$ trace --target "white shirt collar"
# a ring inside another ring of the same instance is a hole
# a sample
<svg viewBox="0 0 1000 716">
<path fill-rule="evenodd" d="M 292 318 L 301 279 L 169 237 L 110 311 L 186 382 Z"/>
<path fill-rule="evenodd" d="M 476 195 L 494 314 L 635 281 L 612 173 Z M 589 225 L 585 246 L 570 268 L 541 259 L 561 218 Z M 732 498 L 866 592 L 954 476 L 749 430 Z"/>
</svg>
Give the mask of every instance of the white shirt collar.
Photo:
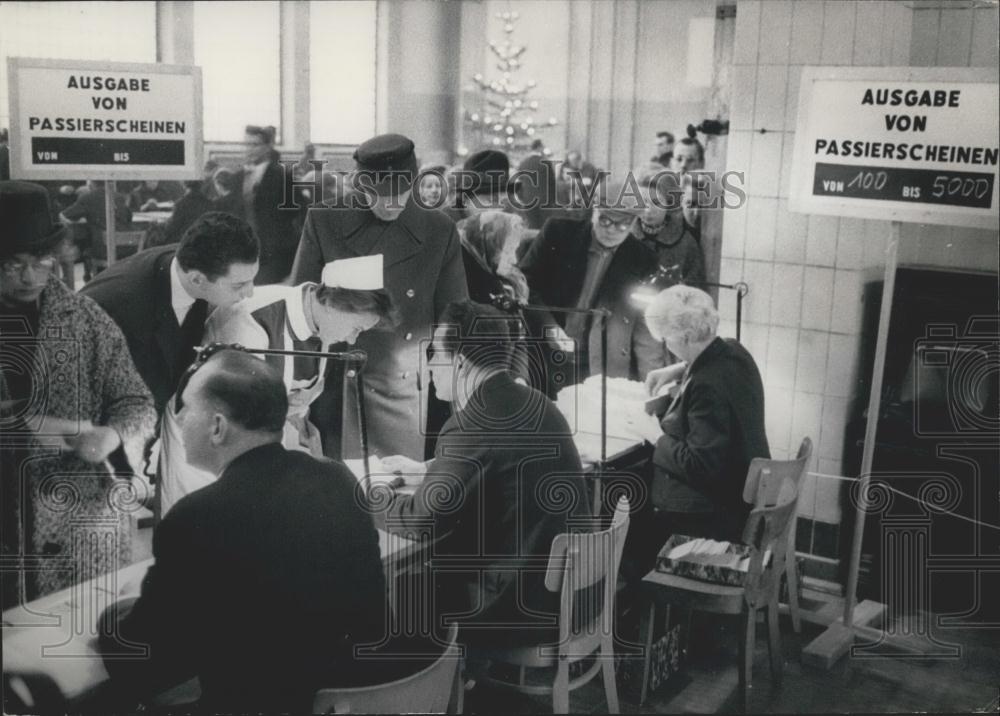
<svg viewBox="0 0 1000 716">
<path fill-rule="evenodd" d="M 306 293 L 312 287 L 317 285 L 313 283 L 304 283 L 296 288 L 286 299 L 286 311 L 288 324 L 295 338 L 300 341 L 305 341 L 312 337 L 313 333 L 305 314 L 304 305 Z"/>
<path fill-rule="evenodd" d="M 170 270 L 171 292 L 171 305 L 179 324 L 183 323 L 185 317 L 195 301 L 186 291 L 180 279 L 180 267 L 176 256 L 172 259 Z"/>
</svg>

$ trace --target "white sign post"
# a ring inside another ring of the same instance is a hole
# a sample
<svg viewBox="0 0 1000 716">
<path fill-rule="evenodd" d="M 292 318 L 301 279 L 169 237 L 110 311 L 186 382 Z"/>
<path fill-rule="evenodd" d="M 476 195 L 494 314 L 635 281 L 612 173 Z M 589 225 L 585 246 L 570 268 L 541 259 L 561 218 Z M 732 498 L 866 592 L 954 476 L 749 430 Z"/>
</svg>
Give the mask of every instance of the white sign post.
<svg viewBox="0 0 1000 716">
<path fill-rule="evenodd" d="M 108 262 L 114 262 L 114 180 L 188 180 L 200 178 L 203 169 L 201 68 L 187 66 L 16 58 L 8 58 L 10 105 L 10 165 L 12 178 L 30 180 L 59 180 L 90 179 L 106 181 Z"/>
<path fill-rule="evenodd" d="M 789 204 L 792 211 L 892 221 L 886 247 L 884 280 L 850 560 L 843 617 L 803 650 L 804 661 L 829 668 L 853 645 L 856 625 L 854 612 L 863 533 L 881 397 L 881 389 L 895 280 L 901 221 L 997 229 L 1000 150 L 998 71 L 994 68 L 847 68 L 805 67 L 802 72 Z"/>
</svg>

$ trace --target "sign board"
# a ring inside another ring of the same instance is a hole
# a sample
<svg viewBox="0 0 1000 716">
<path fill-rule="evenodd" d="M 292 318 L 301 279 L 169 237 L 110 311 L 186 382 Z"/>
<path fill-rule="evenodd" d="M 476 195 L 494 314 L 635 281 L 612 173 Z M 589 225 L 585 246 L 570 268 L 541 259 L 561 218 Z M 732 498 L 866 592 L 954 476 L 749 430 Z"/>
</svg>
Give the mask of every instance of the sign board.
<svg viewBox="0 0 1000 716">
<path fill-rule="evenodd" d="M 802 73 L 789 201 L 791 211 L 923 223 L 997 229 L 1000 152 L 998 73 L 995 68 L 850 68 L 804 67 Z"/>
<path fill-rule="evenodd" d="M 10 162 L 12 178 L 34 180 L 198 179 L 202 173 L 202 102 L 201 71 L 198 67 L 146 64 L 16 58 L 8 58 L 10 102 Z"/>
</svg>

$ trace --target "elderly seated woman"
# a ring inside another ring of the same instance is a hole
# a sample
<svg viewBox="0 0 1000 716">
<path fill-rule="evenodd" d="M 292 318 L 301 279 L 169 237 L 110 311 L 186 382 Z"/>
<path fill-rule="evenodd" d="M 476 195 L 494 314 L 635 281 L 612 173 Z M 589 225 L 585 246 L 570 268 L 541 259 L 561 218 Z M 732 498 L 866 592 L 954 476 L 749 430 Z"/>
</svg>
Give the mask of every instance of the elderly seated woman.
<svg viewBox="0 0 1000 716">
<path fill-rule="evenodd" d="M 2 522 L 4 555 L 32 555 L 32 567 L 3 573 L 3 606 L 35 598 L 131 563 L 132 514 L 147 496 L 148 485 L 134 475 L 140 470 L 145 442 L 152 436 L 156 417 L 150 392 L 137 372 L 121 330 L 93 300 L 70 291 L 58 278 L 55 253 L 66 232 L 52 223 L 45 188 L 28 182 L 0 181 L 0 216 L 4 217 L 0 247 L 0 321 L 3 337 L 0 347 L 0 472 L 3 476 Z"/>
<path fill-rule="evenodd" d="M 651 395 L 656 395 L 669 383 L 679 379 L 680 391 L 663 418 L 637 413 L 628 418 L 635 434 L 654 445 L 652 499 L 656 523 L 643 541 L 644 554 L 637 560 L 638 578 L 652 567 L 657 552 L 672 532 L 723 540 L 739 540 L 749 509 L 741 497 L 750 462 L 757 457 L 770 458 L 764 420 L 764 397 L 761 376 L 752 355 L 735 340 L 716 336 L 719 317 L 711 297 L 699 289 L 678 284 L 659 293 L 646 308 L 645 319 L 650 330 L 682 362 L 649 372 L 645 383 Z"/>
</svg>

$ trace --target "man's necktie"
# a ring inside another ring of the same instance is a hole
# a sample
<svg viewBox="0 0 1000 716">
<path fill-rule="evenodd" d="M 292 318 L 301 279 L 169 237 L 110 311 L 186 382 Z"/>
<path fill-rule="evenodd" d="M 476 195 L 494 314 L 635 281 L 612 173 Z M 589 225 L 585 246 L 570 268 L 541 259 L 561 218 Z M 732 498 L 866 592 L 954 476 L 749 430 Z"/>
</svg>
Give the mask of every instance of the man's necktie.
<svg viewBox="0 0 1000 716">
<path fill-rule="evenodd" d="M 178 374 L 182 373 L 186 368 L 192 364 L 195 358 L 195 347 L 200 345 L 202 340 L 205 322 L 208 314 L 208 303 L 202 299 L 197 299 L 189 309 L 180 327 L 180 342 L 178 348 Z"/>
</svg>

